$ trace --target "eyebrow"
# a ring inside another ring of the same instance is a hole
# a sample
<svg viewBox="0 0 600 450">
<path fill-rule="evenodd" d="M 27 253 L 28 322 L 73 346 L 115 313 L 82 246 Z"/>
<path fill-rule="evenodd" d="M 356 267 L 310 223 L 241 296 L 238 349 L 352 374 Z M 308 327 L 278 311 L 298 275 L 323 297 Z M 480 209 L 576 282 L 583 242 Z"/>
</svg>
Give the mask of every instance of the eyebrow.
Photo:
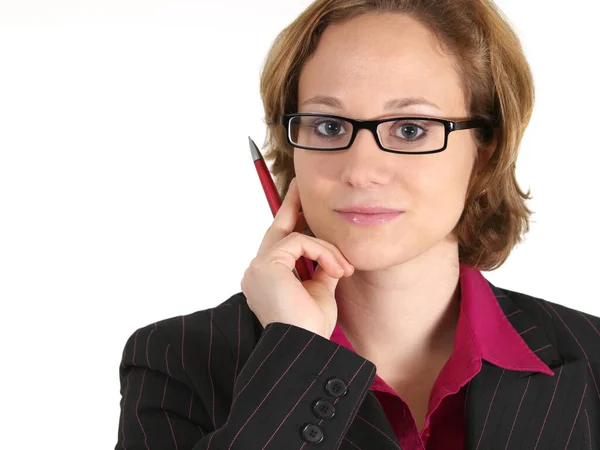
<svg viewBox="0 0 600 450">
<path fill-rule="evenodd" d="M 384 105 L 385 110 L 401 109 L 413 105 L 425 105 L 434 107 L 441 111 L 439 106 L 432 102 L 422 97 L 409 97 L 405 98 L 388 100 Z M 340 109 L 344 109 L 343 102 L 335 97 L 321 95 L 317 95 L 305 101 L 300 105 L 314 104 L 318 104 L 332 107 Z"/>
</svg>

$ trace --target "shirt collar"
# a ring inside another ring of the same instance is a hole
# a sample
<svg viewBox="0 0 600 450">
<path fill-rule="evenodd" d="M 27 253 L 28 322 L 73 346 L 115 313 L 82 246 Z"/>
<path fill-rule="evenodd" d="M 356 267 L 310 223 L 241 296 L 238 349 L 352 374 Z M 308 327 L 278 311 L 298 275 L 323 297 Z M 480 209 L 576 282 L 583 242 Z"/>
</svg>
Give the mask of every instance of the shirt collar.
<svg viewBox="0 0 600 450">
<path fill-rule="evenodd" d="M 552 375 L 553 371 L 535 354 L 509 322 L 502 310 L 489 284 L 479 270 L 461 264 L 460 273 L 461 301 L 461 312 L 469 329 L 481 358 L 499 367 L 510 370 L 539 372 Z"/>
<path fill-rule="evenodd" d="M 461 364 L 484 360 L 504 369 L 520 371 L 533 371 L 553 375 L 552 370 L 538 358 L 508 321 L 487 281 L 479 270 L 461 264 L 459 281 L 461 295 L 459 316 L 455 338 L 453 353 L 450 364 L 454 365 L 459 359 Z M 336 324 L 330 340 L 344 346 L 350 350 L 355 351 L 339 326 Z"/>
</svg>

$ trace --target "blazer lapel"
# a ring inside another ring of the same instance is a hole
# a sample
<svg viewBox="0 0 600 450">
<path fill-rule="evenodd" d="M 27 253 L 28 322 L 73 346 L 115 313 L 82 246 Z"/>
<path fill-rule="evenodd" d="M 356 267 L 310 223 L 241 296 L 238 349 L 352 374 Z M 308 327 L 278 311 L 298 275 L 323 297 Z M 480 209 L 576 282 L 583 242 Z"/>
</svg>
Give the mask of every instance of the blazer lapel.
<svg viewBox="0 0 600 450">
<path fill-rule="evenodd" d="M 562 427 L 561 434 L 573 425 L 572 421 L 556 421 L 557 414 L 545 416 L 549 408 L 565 408 L 567 417 L 575 417 L 581 398 L 581 388 L 571 396 L 561 396 L 560 402 L 550 405 L 559 375 L 565 381 L 567 365 L 570 379 L 577 373 L 583 382 L 587 368 L 574 362 L 566 364 L 541 328 L 537 328 L 525 311 L 521 311 L 513 301 L 490 283 L 492 289 L 505 315 L 518 333 L 528 330 L 520 336 L 537 356 L 555 372 L 555 376 L 535 372 L 509 371 L 484 361 L 481 370 L 466 387 L 465 410 L 465 450 L 521 449 L 534 450 L 547 450 L 551 448 L 548 440 Z M 373 392 L 369 390 L 340 446 L 339 450 L 403 450 L 385 413 Z M 564 441 L 560 449 L 566 449 Z"/>
<path fill-rule="evenodd" d="M 536 372 L 510 371 L 483 361 L 481 370 L 466 387 L 465 414 L 466 436 L 466 450 L 519 449 L 555 449 L 579 448 L 579 439 L 573 436 L 574 422 L 578 416 L 585 390 L 587 367 L 583 361 L 564 361 L 543 330 L 532 321 L 528 312 L 522 311 L 512 299 L 489 283 L 506 317 L 534 353 L 554 372 L 554 376 Z"/>
<path fill-rule="evenodd" d="M 373 392 L 369 390 L 339 448 L 341 450 L 370 450 L 374 449 L 381 450 L 403 450 L 382 407 Z"/>
</svg>

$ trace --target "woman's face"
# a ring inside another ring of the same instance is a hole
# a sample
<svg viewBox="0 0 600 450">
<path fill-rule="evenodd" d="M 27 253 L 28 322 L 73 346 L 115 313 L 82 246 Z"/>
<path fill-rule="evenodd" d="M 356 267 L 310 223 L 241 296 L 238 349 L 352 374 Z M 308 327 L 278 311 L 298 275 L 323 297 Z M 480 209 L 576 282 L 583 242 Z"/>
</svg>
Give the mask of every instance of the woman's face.
<svg viewBox="0 0 600 450">
<path fill-rule="evenodd" d="M 441 153 L 417 155 L 398 154 L 381 151 L 369 130 L 360 130 L 351 148 L 345 150 L 328 152 L 294 149 L 294 165 L 304 214 L 308 224 L 316 236 L 334 244 L 358 270 L 377 270 L 403 263 L 448 240 L 455 242 L 452 232 L 462 213 L 469 180 L 475 161 L 476 148 L 470 129 L 449 134 L 447 148 Z M 405 15 L 388 13 L 363 15 L 345 22 L 329 26 L 324 32 L 315 52 L 302 68 L 299 80 L 298 112 L 328 113 L 362 120 L 401 116 L 426 116 L 454 120 L 469 119 L 458 75 L 452 67 L 452 60 L 437 49 L 433 37 L 423 25 Z M 352 204 L 369 204 L 399 209 L 404 212 L 391 221 L 375 226 L 360 226 L 343 218 L 336 210 Z M 392 99 L 422 98 L 438 106 L 416 104 L 397 109 L 384 109 L 384 105 Z M 311 101 L 315 96 L 333 97 L 339 103 Z"/>
</svg>

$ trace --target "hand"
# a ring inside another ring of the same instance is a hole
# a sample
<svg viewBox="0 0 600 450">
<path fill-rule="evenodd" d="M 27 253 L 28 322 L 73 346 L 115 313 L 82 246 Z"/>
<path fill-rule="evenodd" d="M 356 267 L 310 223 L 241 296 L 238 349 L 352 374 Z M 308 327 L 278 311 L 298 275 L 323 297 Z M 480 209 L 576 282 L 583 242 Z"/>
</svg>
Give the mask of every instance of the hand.
<svg viewBox="0 0 600 450">
<path fill-rule="evenodd" d="M 337 306 L 334 294 L 339 279 L 343 276 L 350 276 L 354 269 L 342 254 L 340 250 L 332 244 L 319 238 L 305 235 L 298 231 L 305 229 L 307 225 L 302 212 L 300 212 L 301 204 L 296 179 L 294 178 L 272 224 L 266 232 L 256 257 L 252 260 L 241 281 L 241 289 L 247 299 L 248 305 L 264 327 L 271 322 L 280 322 L 298 326 L 329 339 L 337 322 Z M 299 281 L 293 272 L 296 261 L 303 256 L 316 261 L 318 265 L 311 280 Z"/>
</svg>

